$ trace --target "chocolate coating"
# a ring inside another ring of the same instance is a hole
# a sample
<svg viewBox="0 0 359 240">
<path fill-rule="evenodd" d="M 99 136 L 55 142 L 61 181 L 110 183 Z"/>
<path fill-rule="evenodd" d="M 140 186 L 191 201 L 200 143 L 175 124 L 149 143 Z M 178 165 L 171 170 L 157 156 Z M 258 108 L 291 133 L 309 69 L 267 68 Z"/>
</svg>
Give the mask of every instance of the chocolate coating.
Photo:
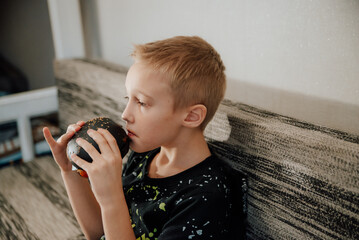
<svg viewBox="0 0 359 240">
<path fill-rule="evenodd" d="M 100 118 L 95 118 L 86 122 L 79 131 L 75 133 L 71 140 L 69 142 L 67 146 L 67 154 L 73 166 L 80 170 L 83 170 L 73 162 L 70 156 L 73 154 L 77 155 L 88 162 L 92 162 L 93 161 L 86 151 L 82 148 L 76 143 L 76 139 L 81 138 L 87 140 L 91 144 L 100 152 L 100 150 L 97 144 L 87 133 L 88 130 L 91 129 L 97 130 L 99 128 L 107 129 L 113 136 L 116 140 L 122 156 L 123 158 L 129 150 L 129 144 L 130 140 L 122 127 L 110 119 L 103 117 L 98 117 Z"/>
</svg>

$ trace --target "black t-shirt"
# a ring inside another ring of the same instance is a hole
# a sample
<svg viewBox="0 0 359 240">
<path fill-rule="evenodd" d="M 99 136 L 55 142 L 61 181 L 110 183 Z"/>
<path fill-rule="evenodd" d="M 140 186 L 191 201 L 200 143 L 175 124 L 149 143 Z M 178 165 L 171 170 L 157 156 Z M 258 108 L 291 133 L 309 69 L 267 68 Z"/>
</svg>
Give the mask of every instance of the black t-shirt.
<svg viewBox="0 0 359 240">
<path fill-rule="evenodd" d="M 243 235 L 242 228 L 242 222 L 237 219 L 242 217 L 236 213 L 241 210 L 242 204 L 235 200 L 233 192 L 233 183 L 230 177 L 229 168 L 219 159 L 213 154 L 203 161 L 193 167 L 173 176 L 162 178 L 152 178 L 148 177 L 148 172 L 149 164 L 160 149 L 156 149 L 147 153 L 132 153 L 124 167 L 123 174 L 123 186 L 127 204 L 129 208 L 133 230 L 137 239 L 177 240 L 190 239 L 242 239 Z"/>
</svg>

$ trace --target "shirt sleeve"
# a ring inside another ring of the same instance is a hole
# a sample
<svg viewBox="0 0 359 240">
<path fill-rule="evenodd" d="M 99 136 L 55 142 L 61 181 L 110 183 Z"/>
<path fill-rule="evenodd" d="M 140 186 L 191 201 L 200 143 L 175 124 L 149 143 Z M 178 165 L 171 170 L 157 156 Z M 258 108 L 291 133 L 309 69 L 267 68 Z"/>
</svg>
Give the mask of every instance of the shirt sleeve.
<svg viewBox="0 0 359 240">
<path fill-rule="evenodd" d="M 191 239 L 195 240 L 202 239 L 236 239 L 229 236 L 231 234 L 229 227 L 230 216 L 229 215 L 231 205 L 227 198 L 224 195 L 216 193 L 205 192 L 188 198 L 178 203 L 171 214 L 170 220 L 164 225 L 162 232 L 157 240 L 176 240 Z"/>
</svg>

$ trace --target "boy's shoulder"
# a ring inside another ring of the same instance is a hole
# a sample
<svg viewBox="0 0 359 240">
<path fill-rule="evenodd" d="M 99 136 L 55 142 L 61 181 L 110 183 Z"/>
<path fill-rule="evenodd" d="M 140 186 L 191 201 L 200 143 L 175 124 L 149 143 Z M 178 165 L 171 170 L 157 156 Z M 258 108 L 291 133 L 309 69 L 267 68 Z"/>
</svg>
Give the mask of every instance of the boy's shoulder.
<svg viewBox="0 0 359 240">
<path fill-rule="evenodd" d="M 187 177 L 191 176 L 198 179 L 202 180 L 209 176 L 213 176 L 216 180 L 219 179 L 223 181 L 232 181 L 232 178 L 237 178 L 241 179 L 245 176 L 239 172 L 232 167 L 227 162 L 222 159 L 211 149 L 211 154 L 208 158 L 191 168 L 184 171 L 179 174 L 183 177 L 187 176 Z M 131 152 L 125 165 L 124 172 L 125 174 L 126 172 L 130 173 L 140 166 L 142 166 L 152 160 L 155 155 L 161 150 L 158 148 L 147 152 L 139 153 L 135 152 Z"/>
<path fill-rule="evenodd" d="M 199 188 L 195 188 L 193 192 L 200 191 L 207 191 L 214 194 L 220 194 L 226 191 L 234 191 L 236 196 L 245 194 L 247 188 L 247 184 L 245 175 L 235 169 L 228 163 L 222 159 L 211 149 L 211 156 L 193 167 L 190 168 L 173 176 L 162 179 L 156 179 L 156 184 L 162 184 L 161 182 L 167 186 L 174 185 L 183 187 L 182 182 Z M 124 167 L 123 176 L 133 175 L 136 177 L 139 175 L 143 176 L 148 174 L 147 173 L 148 164 L 160 150 L 160 148 L 158 148 L 147 152 L 141 153 L 132 152 L 129 157 L 127 162 Z M 148 178 L 146 179 L 152 181 Z"/>
</svg>

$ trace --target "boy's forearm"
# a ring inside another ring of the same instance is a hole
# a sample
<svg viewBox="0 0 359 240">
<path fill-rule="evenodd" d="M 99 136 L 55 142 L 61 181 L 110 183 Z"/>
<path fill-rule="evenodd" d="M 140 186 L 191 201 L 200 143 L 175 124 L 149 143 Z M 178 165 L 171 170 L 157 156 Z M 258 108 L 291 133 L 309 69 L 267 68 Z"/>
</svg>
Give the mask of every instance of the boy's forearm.
<svg viewBox="0 0 359 240">
<path fill-rule="evenodd" d="M 77 220 L 81 228 L 87 239 L 99 239 L 102 235 L 104 231 L 103 230 L 101 218 L 101 211 L 99 205 L 96 200 L 93 194 L 89 183 L 87 178 L 80 177 L 76 172 L 72 171 L 70 172 L 62 172 L 62 175 L 70 201 L 72 207 Z"/>
<path fill-rule="evenodd" d="M 131 223 L 129 212 L 123 192 L 118 196 L 118 199 L 115 204 L 110 205 L 101 207 L 102 213 L 102 218 L 106 240 L 114 240 L 112 239 L 121 240 L 136 240 L 134 233 Z"/>
</svg>

